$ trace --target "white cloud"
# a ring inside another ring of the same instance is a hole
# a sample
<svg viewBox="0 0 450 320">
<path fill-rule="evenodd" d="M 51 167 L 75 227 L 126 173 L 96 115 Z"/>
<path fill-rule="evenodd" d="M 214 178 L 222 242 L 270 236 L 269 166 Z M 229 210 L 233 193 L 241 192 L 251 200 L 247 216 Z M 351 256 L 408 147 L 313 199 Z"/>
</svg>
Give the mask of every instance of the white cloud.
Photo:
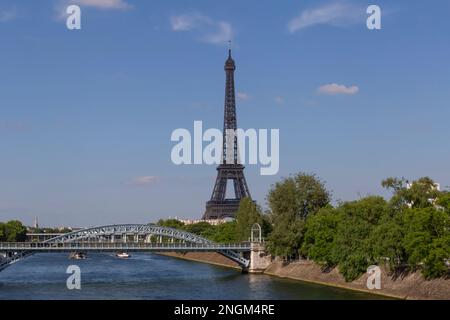
<svg viewBox="0 0 450 320">
<path fill-rule="evenodd" d="M 274 100 L 276 104 L 283 104 L 284 102 L 284 98 L 280 96 L 276 96 L 274 99 Z"/>
<path fill-rule="evenodd" d="M 317 91 L 321 94 L 332 95 L 337 95 L 342 94 L 349 95 L 353 95 L 359 92 L 359 90 L 358 86 L 352 86 L 348 87 L 344 85 L 341 85 L 334 83 L 330 84 L 327 84 L 319 87 Z"/>
<path fill-rule="evenodd" d="M 221 45 L 226 44 L 228 41 L 233 39 L 233 29 L 230 23 L 223 21 L 218 21 L 214 20 L 209 17 L 196 13 L 192 14 L 184 14 L 170 17 L 170 22 L 172 30 L 178 32 L 187 32 L 185 31 L 195 32 L 198 40 L 204 42 L 212 44 Z"/>
<path fill-rule="evenodd" d="M 291 20 L 288 24 L 288 30 L 292 33 L 310 27 L 317 25 L 325 25 L 340 26 L 351 25 L 360 22 L 365 23 L 364 15 L 366 10 L 361 6 L 344 2 L 342 3 L 333 3 L 310 9 L 305 10 L 298 16 Z"/>
<path fill-rule="evenodd" d="M 0 23 L 5 22 L 11 21 L 12 20 L 16 18 L 17 14 L 15 10 L 13 9 L 9 10 L 4 10 L 0 11 Z"/>
<path fill-rule="evenodd" d="M 156 183 L 160 181 L 160 177 L 156 176 L 141 176 L 133 179 L 130 184 L 139 186 L 150 185 Z"/>
<path fill-rule="evenodd" d="M 171 25 L 173 31 L 188 31 L 198 26 L 199 21 L 203 21 L 204 17 L 196 14 L 194 15 L 182 15 L 174 16 L 170 17 L 170 21 Z"/>
<path fill-rule="evenodd" d="M 242 92 L 237 92 L 237 96 L 239 100 L 246 101 L 250 99 L 250 95 L 248 93 Z"/>
</svg>

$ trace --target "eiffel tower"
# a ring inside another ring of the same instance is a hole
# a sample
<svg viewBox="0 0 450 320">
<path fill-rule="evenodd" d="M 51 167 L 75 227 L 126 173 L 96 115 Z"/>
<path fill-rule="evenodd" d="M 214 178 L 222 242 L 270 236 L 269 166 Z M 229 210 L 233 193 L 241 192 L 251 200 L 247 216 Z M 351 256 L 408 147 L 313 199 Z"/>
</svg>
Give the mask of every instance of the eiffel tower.
<svg viewBox="0 0 450 320">
<path fill-rule="evenodd" d="M 235 63 L 231 56 L 231 49 L 229 49 L 228 58 L 225 63 L 226 82 L 225 93 L 224 118 L 223 143 L 223 148 L 221 164 L 217 168 L 218 173 L 212 194 L 210 199 L 206 204 L 206 210 L 202 219 L 213 219 L 234 218 L 239 207 L 240 199 L 247 197 L 252 199 L 244 175 L 244 167 L 239 160 L 239 153 L 237 135 L 227 135 L 230 131 L 234 132 L 237 128 L 235 93 L 234 79 Z M 234 188 L 234 198 L 228 199 L 226 197 L 227 183 L 232 181 Z"/>
</svg>

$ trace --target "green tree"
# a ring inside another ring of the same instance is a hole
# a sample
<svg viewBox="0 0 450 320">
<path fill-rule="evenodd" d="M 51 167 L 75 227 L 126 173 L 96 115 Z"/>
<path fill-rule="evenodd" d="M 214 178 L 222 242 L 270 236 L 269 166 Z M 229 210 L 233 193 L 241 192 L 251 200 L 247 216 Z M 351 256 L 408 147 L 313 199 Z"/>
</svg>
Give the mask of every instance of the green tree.
<svg viewBox="0 0 450 320">
<path fill-rule="evenodd" d="M 296 217 L 305 218 L 310 214 L 317 212 L 321 208 L 329 204 L 331 196 L 324 183 L 314 174 L 300 173 L 292 177 L 286 178 L 280 182 L 276 183 L 269 192 L 267 199 L 269 204 L 272 215 L 276 218 L 277 215 L 291 214 Z"/>
<path fill-rule="evenodd" d="M 423 274 L 425 278 L 429 279 L 441 277 L 450 274 L 449 268 L 445 262 L 450 262 L 450 233 L 445 235 L 434 239 L 430 245 L 427 255 L 424 261 L 423 270 Z"/>
<path fill-rule="evenodd" d="M 247 241 L 250 236 L 251 228 L 254 223 L 259 223 L 262 227 L 263 221 L 261 210 L 257 204 L 248 198 L 244 198 L 240 201 L 240 205 L 236 215 L 236 227 L 235 225 L 236 239 L 238 241 Z"/>
<path fill-rule="evenodd" d="M 6 240 L 6 227 L 4 223 L 2 222 L 0 222 L 0 242 L 5 242 Z"/>
<path fill-rule="evenodd" d="M 337 209 L 341 217 L 337 228 L 333 250 L 333 261 L 337 262 L 341 273 L 347 281 L 352 281 L 365 272 L 367 267 L 375 262 L 374 258 L 371 254 L 369 238 L 373 230 L 378 224 L 381 218 L 387 214 L 388 207 L 387 203 L 382 197 L 374 196 L 370 196 L 359 200 L 351 202 L 344 203 Z"/>
<path fill-rule="evenodd" d="M 315 214 L 309 217 L 306 222 L 306 230 L 303 244 L 301 250 L 302 255 L 306 256 L 311 259 L 312 259 L 323 266 L 332 266 L 336 263 L 333 258 L 333 248 L 336 231 L 340 218 L 340 216 L 335 209 L 331 207 L 321 209 Z"/>
<path fill-rule="evenodd" d="M 285 259 L 298 257 L 305 229 L 305 220 L 295 217 L 286 215 L 282 216 L 279 216 L 277 221 L 273 229 L 268 238 L 267 244 L 267 248 L 272 255 L 283 257 Z"/>
<path fill-rule="evenodd" d="M 402 178 L 388 177 L 381 182 L 382 187 L 386 188 L 387 189 L 391 189 L 396 193 L 397 193 L 406 188 L 407 180 L 404 178 Z"/>
<path fill-rule="evenodd" d="M 12 221 L 8 221 L 5 225 L 5 235 L 6 241 L 11 242 L 22 242 L 26 240 L 26 234 L 27 230 L 26 228 L 20 221 L 16 220 L 10 220 Z"/>
<path fill-rule="evenodd" d="M 429 207 L 429 208 L 410 209 L 405 211 L 404 217 L 405 235 L 402 243 L 408 256 L 408 263 L 414 268 L 419 268 L 426 262 L 427 258 L 431 261 L 435 261 L 429 257 L 430 251 L 437 248 L 444 240 L 435 240 L 440 238 L 445 239 L 450 235 L 450 213 L 438 210 Z M 430 269 L 430 264 L 428 264 L 428 268 Z"/>
<path fill-rule="evenodd" d="M 270 220 L 270 216 L 267 214 L 262 214 L 262 221 L 261 225 L 262 233 L 263 238 L 267 238 L 270 234 L 272 232 L 273 228 L 272 224 Z"/>
<path fill-rule="evenodd" d="M 186 225 L 182 228 L 188 232 L 204 237 L 210 239 L 214 235 L 215 231 L 215 226 L 212 225 L 206 222 L 200 222 L 192 224 Z"/>
<path fill-rule="evenodd" d="M 379 225 L 375 227 L 371 234 L 369 239 L 370 245 L 371 255 L 377 263 L 382 265 L 387 264 L 390 268 L 392 270 L 401 265 L 406 261 L 406 254 L 402 243 L 404 236 L 404 230 L 401 224 L 400 224 L 390 216 L 386 216 L 381 221 Z"/>
<path fill-rule="evenodd" d="M 432 200 L 438 198 L 441 192 L 437 190 L 435 183 L 430 177 L 423 177 L 410 183 L 403 178 L 401 179 L 391 177 L 382 181 L 382 186 L 388 189 L 392 189 L 394 192 L 391 202 L 398 206 L 403 206 L 407 205 L 413 208 L 421 208 L 432 207 L 434 204 Z"/>
<path fill-rule="evenodd" d="M 297 175 L 284 179 L 273 186 L 269 192 L 267 199 L 270 210 L 269 217 L 273 225 L 273 230 L 269 236 L 267 245 L 270 252 L 273 254 L 282 256 L 286 258 L 291 257 L 297 257 L 302 244 L 306 218 L 320 209 L 328 205 L 330 201 L 330 194 L 326 189 L 324 183 L 314 174 L 299 173 Z"/>
<path fill-rule="evenodd" d="M 315 201 L 311 201 L 312 205 L 303 205 L 311 199 L 317 199 L 304 190 L 311 183 L 298 183 L 300 175 L 282 180 L 269 191 L 268 202 L 270 209 L 270 219 L 273 224 L 273 230 L 269 236 L 268 247 L 271 254 L 287 258 L 295 257 L 297 252 L 312 259 L 323 266 L 336 266 L 347 281 L 352 281 L 364 273 L 370 264 L 388 264 L 392 270 L 407 264 L 414 269 L 420 269 L 427 279 L 450 275 L 448 264 L 450 260 L 450 193 L 438 191 L 433 180 L 427 177 L 421 178 L 409 184 L 405 179 L 389 178 L 382 182 L 383 186 L 393 190 L 393 195 L 389 202 L 378 196 L 370 196 L 356 201 L 340 203 L 337 208 L 333 208 L 324 201 L 319 205 L 314 205 Z"/>
<path fill-rule="evenodd" d="M 436 204 L 441 207 L 444 211 L 450 212 L 450 192 L 442 192 L 438 197 Z"/>
<path fill-rule="evenodd" d="M 167 227 L 178 229 L 182 229 L 184 225 L 184 223 L 176 219 L 169 219 L 163 220 L 165 219 L 159 219 L 157 223 L 158 226 Z"/>
<path fill-rule="evenodd" d="M 237 241 L 236 238 L 236 223 L 237 222 L 233 221 L 231 222 L 227 222 L 214 226 L 214 232 L 211 237 L 210 239 L 215 242 L 222 243 L 231 243 Z"/>
</svg>

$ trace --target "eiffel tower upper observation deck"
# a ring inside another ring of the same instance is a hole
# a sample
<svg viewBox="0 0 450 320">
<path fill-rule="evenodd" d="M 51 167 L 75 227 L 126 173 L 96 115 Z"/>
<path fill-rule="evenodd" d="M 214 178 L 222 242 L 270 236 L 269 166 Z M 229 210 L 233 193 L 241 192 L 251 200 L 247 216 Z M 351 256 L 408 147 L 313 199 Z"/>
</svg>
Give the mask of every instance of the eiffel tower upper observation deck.
<svg viewBox="0 0 450 320">
<path fill-rule="evenodd" d="M 234 218 L 239 206 L 240 200 L 245 197 L 251 198 L 244 174 L 244 167 L 239 160 L 238 141 L 236 135 L 227 135 L 231 130 L 236 131 L 237 125 L 234 77 L 234 72 L 236 68 L 235 63 L 231 55 L 231 49 L 229 49 L 229 54 L 224 66 L 226 77 L 224 115 L 223 146 L 222 159 L 221 163 L 217 168 L 218 173 L 212 194 L 210 199 L 206 204 L 206 210 L 202 219 L 213 219 Z M 232 181 L 234 188 L 234 198 L 226 199 L 227 183 Z"/>
</svg>

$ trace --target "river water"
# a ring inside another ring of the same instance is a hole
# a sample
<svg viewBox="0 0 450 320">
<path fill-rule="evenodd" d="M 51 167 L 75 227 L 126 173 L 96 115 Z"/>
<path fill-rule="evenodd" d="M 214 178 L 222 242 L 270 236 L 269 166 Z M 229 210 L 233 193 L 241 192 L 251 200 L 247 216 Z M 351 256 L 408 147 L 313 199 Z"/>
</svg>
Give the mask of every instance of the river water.
<svg viewBox="0 0 450 320">
<path fill-rule="evenodd" d="M 119 259 L 107 254 L 89 254 L 86 260 L 69 260 L 67 254 L 56 254 L 36 254 L 7 268 L 0 272 L 0 299 L 376 299 L 380 297 L 362 293 L 262 275 L 242 274 L 236 270 L 152 254 L 134 254 L 128 259 Z M 69 276 L 66 272 L 69 265 L 78 265 L 81 270 L 81 290 L 67 290 L 66 281 Z"/>
</svg>

